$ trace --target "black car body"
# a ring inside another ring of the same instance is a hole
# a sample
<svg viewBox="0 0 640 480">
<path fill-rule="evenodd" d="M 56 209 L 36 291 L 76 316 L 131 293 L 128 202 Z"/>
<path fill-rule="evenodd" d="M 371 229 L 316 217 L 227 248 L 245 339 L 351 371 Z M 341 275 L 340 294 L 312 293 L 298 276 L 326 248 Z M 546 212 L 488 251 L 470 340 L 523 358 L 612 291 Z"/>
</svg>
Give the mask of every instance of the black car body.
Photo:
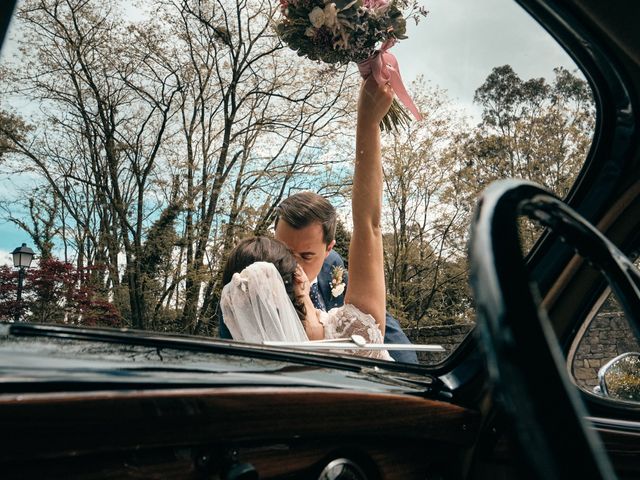
<svg viewBox="0 0 640 480">
<path fill-rule="evenodd" d="M 607 457 L 620 479 L 640 477 L 640 409 L 637 403 L 615 401 L 578 385 L 565 362 L 560 375 L 571 379 L 569 404 L 562 390 L 552 390 L 556 366 L 517 353 L 548 348 L 536 339 L 524 350 L 521 337 L 489 329 L 480 335 L 469 335 L 452 355 L 436 366 L 402 365 L 217 340 L 129 331 L 8 323 L 0 325 L 0 426 L 0 463 L 3 478 L 394 478 L 467 479 L 526 478 L 550 472 L 564 479 L 567 472 L 582 472 L 579 456 Z M 640 243 L 640 145 L 638 129 L 640 104 L 640 3 L 624 0 L 601 2 L 582 0 L 518 0 L 522 7 L 543 25 L 574 58 L 593 88 L 598 114 L 594 139 L 586 163 L 565 201 L 621 249 L 623 253 L 635 259 Z M 505 276 L 532 278 L 556 339 L 558 350 L 571 360 L 576 340 L 606 294 L 607 282 L 555 234 L 546 232 L 526 258 L 526 269 L 502 263 L 493 266 Z M 597 432 L 601 442 L 576 440 L 575 455 L 549 448 L 550 425 L 568 431 L 574 409 L 588 432 Z M 536 386 L 537 395 L 549 394 L 544 423 L 530 412 L 539 411 L 540 398 L 526 389 L 532 373 L 538 372 L 543 387 Z M 496 367 L 495 362 L 513 362 L 508 373 Z M 610 475 L 606 465 L 592 475 L 594 479 Z M 519 384 L 508 386 L 509 374 L 521 379 Z M 498 220 L 512 221 L 506 213 L 495 211 Z M 487 245 L 476 245 L 491 263 Z M 537 315 L 523 315 L 523 320 L 538 322 Z M 489 338 L 510 344 L 506 351 Z M 491 287 L 479 280 L 477 291 Z M 550 379 L 548 392 L 544 389 L 544 378 Z M 526 445 L 527 431 L 535 442 Z M 495 195 L 508 195 L 511 186 Z M 539 457 L 539 469 L 530 466 Z"/>
</svg>

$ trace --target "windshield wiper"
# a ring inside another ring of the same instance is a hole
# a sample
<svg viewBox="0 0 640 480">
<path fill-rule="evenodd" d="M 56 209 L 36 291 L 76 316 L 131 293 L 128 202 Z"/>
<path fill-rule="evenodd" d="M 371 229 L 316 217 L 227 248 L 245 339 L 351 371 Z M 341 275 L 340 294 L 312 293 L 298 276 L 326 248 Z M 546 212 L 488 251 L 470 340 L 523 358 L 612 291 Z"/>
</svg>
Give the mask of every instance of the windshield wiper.
<svg viewBox="0 0 640 480">
<path fill-rule="evenodd" d="M 435 352 L 442 352 L 446 350 L 440 345 L 430 344 L 393 344 L 367 343 L 363 336 L 357 335 L 353 335 L 349 338 L 329 339 L 298 342 L 278 341 L 263 341 L 264 345 L 270 346 L 291 347 L 316 350 L 336 350 L 347 349 L 351 350 L 355 349 L 372 350 L 405 350 Z"/>
</svg>

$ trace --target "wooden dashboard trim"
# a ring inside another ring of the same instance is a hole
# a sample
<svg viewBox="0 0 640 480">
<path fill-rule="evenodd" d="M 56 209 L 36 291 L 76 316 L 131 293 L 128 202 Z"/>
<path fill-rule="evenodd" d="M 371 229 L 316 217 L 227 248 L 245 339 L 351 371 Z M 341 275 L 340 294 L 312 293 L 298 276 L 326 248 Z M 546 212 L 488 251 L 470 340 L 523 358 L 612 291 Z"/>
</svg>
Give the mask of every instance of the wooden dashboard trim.
<svg viewBox="0 0 640 480">
<path fill-rule="evenodd" d="M 350 434 L 360 437 L 376 437 L 424 440 L 459 445 L 471 445 L 477 434 L 479 415 L 475 412 L 449 403 L 407 395 L 309 388 L 239 388 L 231 388 L 24 394 L 18 395 L 0 394 L 0 424 L 3 430 L 0 452 L 0 460 L 52 457 L 93 452 L 149 447 L 269 441 L 280 439 L 319 439 Z"/>
<path fill-rule="evenodd" d="M 253 465 L 262 478 L 317 478 L 318 469 L 332 459 L 345 455 L 372 469 L 372 479 L 420 480 L 436 472 L 452 471 L 459 475 L 477 438 L 480 418 L 477 412 L 447 402 L 403 394 L 309 387 L 252 387 L 196 388 L 14 394 L 0 394 L 0 465 L 4 478 L 194 478 L 226 478 L 223 473 L 229 462 Z"/>
</svg>

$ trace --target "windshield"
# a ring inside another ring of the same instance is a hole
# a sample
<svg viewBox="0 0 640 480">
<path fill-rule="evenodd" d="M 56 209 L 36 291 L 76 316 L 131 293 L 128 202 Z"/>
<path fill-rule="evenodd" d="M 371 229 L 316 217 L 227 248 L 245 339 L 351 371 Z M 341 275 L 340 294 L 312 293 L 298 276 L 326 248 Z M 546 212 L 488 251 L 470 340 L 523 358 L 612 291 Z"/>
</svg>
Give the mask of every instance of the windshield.
<svg viewBox="0 0 640 480">
<path fill-rule="evenodd" d="M 301 266 L 313 263 L 322 309 L 341 308 L 348 288 L 349 250 L 354 219 L 351 210 L 356 112 L 360 75 L 356 63 L 332 63 L 297 55 L 296 49 L 319 46 L 324 34 L 374 4 L 357 1 L 358 12 L 337 1 L 335 10 L 313 1 L 142 0 L 135 3 L 113 0 L 25 0 L 18 3 L 2 53 L 0 75 L 0 261 L 0 317 L 1 321 L 123 328 L 224 338 L 233 337 L 223 324 L 220 304 L 226 259 L 240 240 L 257 235 L 275 236 L 287 243 Z M 532 179 L 564 197 L 582 167 L 591 143 L 595 122 L 594 102 L 587 82 L 560 46 L 511 0 L 431 1 L 396 4 L 406 22 L 393 18 L 395 31 L 407 30 L 392 47 L 408 94 L 424 118 L 416 121 L 409 108 L 406 121 L 382 133 L 383 192 L 382 221 L 387 320 L 385 341 L 393 360 L 434 364 L 451 355 L 474 324 L 465 257 L 469 220 L 478 193 L 494 179 L 512 177 Z M 335 238 L 303 236 L 308 246 L 285 240 L 287 223 L 278 223 L 282 203 L 295 194 L 310 191 L 326 199 L 336 211 Z M 292 37 L 284 33 L 284 17 L 301 14 L 309 24 Z M 352 354 L 368 342 L 349 334 L 346 345 L 320 351 Z M 332 37 L 332 52 L 344 52 L 359 36 Z M 523 243 L 530 248 L 540 232 L 523 224 Z M 438 345 L 414 353 L 406 345 Z"/>
</svg>

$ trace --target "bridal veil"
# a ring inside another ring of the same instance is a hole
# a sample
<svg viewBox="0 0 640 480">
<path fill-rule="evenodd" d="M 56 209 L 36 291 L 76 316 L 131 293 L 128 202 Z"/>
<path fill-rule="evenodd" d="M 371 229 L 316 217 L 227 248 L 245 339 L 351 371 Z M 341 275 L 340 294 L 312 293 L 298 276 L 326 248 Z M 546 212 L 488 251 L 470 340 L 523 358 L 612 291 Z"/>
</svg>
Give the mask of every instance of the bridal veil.
<svg viewBox="0 0 640 480">
<path fill-rule="evenodd" d="M 255 343 L 261 343 L 266 340 L 275 341 L 308 341 L 307 336 L 301 321 L 287 293 L 281 276 L 274 265 L 268 262 L 254 262 L 239 273 L 235 273 L 230 281 L 223 289 L 220 302 L 224 320 L 234 340 L 238 340 Z"/>
</svg>

